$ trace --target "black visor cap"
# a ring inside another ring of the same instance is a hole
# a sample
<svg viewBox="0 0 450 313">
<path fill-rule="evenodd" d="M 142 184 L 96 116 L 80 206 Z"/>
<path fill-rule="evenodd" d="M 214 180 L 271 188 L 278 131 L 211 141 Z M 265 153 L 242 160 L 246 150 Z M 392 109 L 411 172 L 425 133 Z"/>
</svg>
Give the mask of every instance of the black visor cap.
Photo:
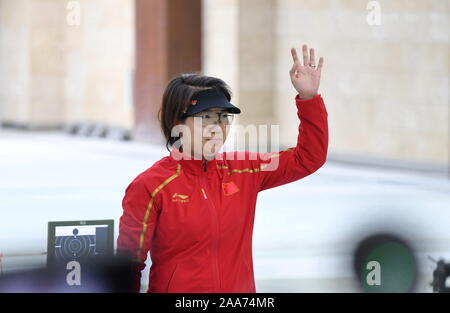
<svg viewBox="0 0 450 313">
<path fill-rule="evenodd" d="M 188 110 L 182 116 L 187 117 L 203 111 L 207 110 L 211 108 L 223 108 L 232 113 L 237 114 L 241 113 L 241 110 L 229 102 L 224 93 L 215 88 L 211 88 L 206 90 L 201 91 L 195 94 L 190 101 Z"/>
</svg>

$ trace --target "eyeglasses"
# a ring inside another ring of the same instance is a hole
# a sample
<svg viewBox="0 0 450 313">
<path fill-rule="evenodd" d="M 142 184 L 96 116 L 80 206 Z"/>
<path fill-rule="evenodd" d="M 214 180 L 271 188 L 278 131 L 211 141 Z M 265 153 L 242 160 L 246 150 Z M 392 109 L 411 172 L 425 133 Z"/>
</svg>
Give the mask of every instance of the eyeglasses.
<svg viewBox="0 0 450 313">
<path fill-rule="evenodd" d="M 220 113 L 214 113 L 204 112 L 206 113 L 201 113 L 193 115 L 191 116 L 194 117 L 198 117 L 202 118 L 202 124 L 207 126 L 208 125 L 212 125 L 216 122 L 220 123 L 224 125 L 230 125 L 232 122 L 234 118 L 234 114 L 226 113 L 218 112 Z M 216 116 L 213 115 L 218 115 L 218 119 Z"/>
</svg>

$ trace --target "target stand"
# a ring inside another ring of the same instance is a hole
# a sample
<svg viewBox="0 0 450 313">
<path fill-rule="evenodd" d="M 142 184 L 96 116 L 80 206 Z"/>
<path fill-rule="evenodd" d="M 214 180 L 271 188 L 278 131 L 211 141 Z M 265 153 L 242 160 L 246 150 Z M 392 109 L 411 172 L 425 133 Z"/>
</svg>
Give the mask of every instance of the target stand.
<svg viewBox="0 0 450 313">
<path fill-rule="evenodd" d="M 83 278 L 83 273 L 90 273 L 89 276 L 92 276 L 93 264 L 98 264 L 97 260 L 106 260 L 113 256 L 114 220 L 92 220 L 90 221 L 57 221 L 48 223 L 47 268 L 53 270 L 60 277 L 61 281 L 66 282 L 70 286 L 81 286 L 83 282 L 87 282 Z"/>
</svg>

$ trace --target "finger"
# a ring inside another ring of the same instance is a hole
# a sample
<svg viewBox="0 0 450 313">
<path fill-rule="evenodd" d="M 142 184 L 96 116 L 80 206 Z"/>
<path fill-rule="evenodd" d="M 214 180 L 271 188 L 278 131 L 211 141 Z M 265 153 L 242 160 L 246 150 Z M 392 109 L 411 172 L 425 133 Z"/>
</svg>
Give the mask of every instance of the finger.
<svg viewBox="0 0 450 313">
<path fill-rule="evenodd" d="M 294 63 L 292 67 L 289 72 L 291 75 L 294 75 L 296 71 L 297 67 L 298 66 Z"/>
<path fill-rule="evenodd" d="M 316 65 L 315 60 L 315 52 L 313 48 L 311 48 L 310 51 L 310 58 L 309 65 L 314 65 L 312 66 Z"/>
<path fill-rule="evenodd" d="M 304 66 L 308 66 L 309 58 L 308 53 L 308 49 L 307 45 L 303 45 L 302 49 L 303 51 L 303 60 Z"/>
<path fill-rule="evenodd" d="M 295 48 L 291 48 L 291 53 L 293 58 L 293 62 L 295 63 L 298 63 L 299 61 L 296 49 Z"/>
<path fill-rule="evenodd" d="M 319 63 L 317 69 L 320 73 L 321 71 L 323 66 L 324 60 L 324 59 L 322 56 L 319 60 Z"/>
</svg>

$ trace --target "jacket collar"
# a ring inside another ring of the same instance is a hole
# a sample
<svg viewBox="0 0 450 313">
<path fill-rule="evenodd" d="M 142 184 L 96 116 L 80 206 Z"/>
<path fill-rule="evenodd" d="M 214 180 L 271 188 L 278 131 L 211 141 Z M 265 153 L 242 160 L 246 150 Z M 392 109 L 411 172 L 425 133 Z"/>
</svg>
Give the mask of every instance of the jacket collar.
<svg viewBox="0 0 450 313">
<path fill-rule="evenodd" d="M 181 152 L 174 146 L 171 151 L 169 157 L 171 161 L 176 162 L 181 164 L 181 169 L 189 172 L 196 175 L 207 174 L 213 172 L 216 168 L 218 164 L 218 158 L 220 154 L 216 154 L 215 158 L 211 160 L 203 160 L 196 159 Z M 205 162 L 206 164 L 206 173 L 205 170 Z"/>
</svg>

